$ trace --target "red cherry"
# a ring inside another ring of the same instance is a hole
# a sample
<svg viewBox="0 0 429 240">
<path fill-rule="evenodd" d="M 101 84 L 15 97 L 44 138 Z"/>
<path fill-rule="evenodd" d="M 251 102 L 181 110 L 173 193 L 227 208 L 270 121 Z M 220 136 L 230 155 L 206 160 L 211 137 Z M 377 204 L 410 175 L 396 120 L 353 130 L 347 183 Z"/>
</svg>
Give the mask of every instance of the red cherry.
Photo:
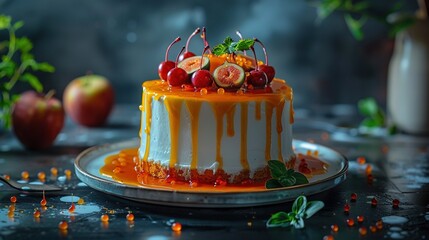
<svg viewBox="0 0 429 240">
<path fill-rule="evenodd" d="M 250 70 L 250 74 L 247 79 L 248 83 L 249 84 L 250 84 L 255 88 L 261 88 L 265 87 L 268 81 L 267 76 L 264 72 L 260 70 L 258 64 L 255 69 L 251 71 Z M 255 60 L 256 64 L 258 62 L 257 60 L 256 53 L 253 46 L 252 45 L 251 49 L 254 55 Z"/>
<path fill-rule="evenodd" d="M 265 55 L 265 64 L 262 65 L 258 68 L 262 71 L 267 75 L 268 85 L 272 81 L 275 75 L 275 69 L 271 66 L 269 66 L 268 61 L 268 57 L 265 46 L 263 44 L 260 40 L 255 38 L 254 41 L 259 43 L 261 46 Z"/>
<path fill-rule="evenodd" d="M 185 59 L 190 57 L 195 56 L 195 54 L 191 52 L 188 51 L 190 41 L 194 36 L 200 32 L 200 28 L 198 28 L 189 36 L 187 41 L 186 44 L 185 52 L 179 56 L 179 61 L 181 61 Z"/>
<path fill-rule="evenodd" d="M 162 80 L 167 80 L 167 75 L 170 70 L 175 67 L 175 63 L 173 61 L 169 61 L 168 58 L 168 56 L 170 49 L 175 43 L 180 41 L 182 39 L 179 37 L 177 37 L 168 47 L 166 51 L 165 58 L 164 62 L 161 62 L 158 68 L 158 72 L 159 76 Z"/>
<path fill-rule="evenodd" d="M 199 88 L 203 88 L 210 87 L 212 84 L 214 80 L 212 75 L 211 75 L 210 71 L 202 69 L 195 71 L 194 73 L 191 80 L 194 87 Z"/>
<path fill-rule="evenodd" d="M 167 81 L 170 86 L 180 86 L 188 81 L 188 76 L 187 72 L 183 69 L 181 68 L 175 67 L 168 72 L 167 77 Z"/>
<path fill-rule="evenodd" d="M 183 51 L 186 48 L 184 47 L 183 47 L 176 58 L 175 67 L 170 70 L 167 75 L 167 81 L 170 86 L 181 86 L 186 83 L 188 82 L 188 75 L 186 71 L 184 69 L 177 67 L 178 60 L 179 56 Z"/>
</svg>

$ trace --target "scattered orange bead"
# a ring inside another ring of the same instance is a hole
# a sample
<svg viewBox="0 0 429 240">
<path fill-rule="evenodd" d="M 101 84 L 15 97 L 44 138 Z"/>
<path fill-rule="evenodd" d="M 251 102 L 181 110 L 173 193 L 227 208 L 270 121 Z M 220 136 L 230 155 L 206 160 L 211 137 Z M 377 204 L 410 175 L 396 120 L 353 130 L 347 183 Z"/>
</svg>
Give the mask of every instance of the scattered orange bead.
<svg viewBox="0 0 429 240">
<path fill-rule="evenodd" d="M 334 232 L 338 232 L 339 230 L 339 228 L 337 224 L 333 224 L 332 226 L 331 224 L 331 230 Z"/>
<path fill-rule="evenodd" d="M 350 209 L 350 205 L 346 203 L 344 206 L 344 211 L 345 213 L 349 213 Z"/>
<path fill-rule="evenodd" d="M 64 173 L 68 179 L 69 178 L 70 178 L 72 174 L 71 170 L 67 169 L 65 171 L 64 169 Z"/>
<path fill-rule="evenodd" d="M 225 93 L 225 92 L 224 88 L 218 88 L 217 90 L 217 94 L 220 94 L 221 95 Z"/>
<path fill-rule="evenodd" d="M 14 203 L 9 206 L 9 211 L 15 211 L 15 204 Z"/>
<path fill-rule="evenodd" d="M 200 94 L 203 95 L 207 95 L 208 90 L 206 88 L 202 88 L 200 91 Z"/>
<path fill-rule="evenodd" d="M 378 229 L 374 226 L 373 225 L 369 226 L 370 231 L 372 232 L 376 232 L 377 230 Z"/>
<path fill-rule="evenodd" d="M 12 196 L 11 198 L 10 196 L 10 202 L 12 203 L 16 203 L 17 201 L 17 197 L 16 196 Z"/>
<path fill-rule="evenodd" d="M 364 221 L 364 217 L 360 215 L 358 217 L 357 215 L 357 220 L 360 224 L 361 223 Z"/>
<path fill-rule="evenodd" d="M 109 220 L 109 216 L 107 214 L 103 214 L 100 218 L 101 221 L 104 222 L 108 222 Z"/>
<path fill-rule="evenodd" d="M 46 206 L 47 205 L 47 201 L 44 197 L 40 202 L 41 207 L 42 206 Z"/>
<path fill-rule="evenodd" d="M 77 202 L 78 205 L 83 205 L 85 202 L 83 198 L 79 198 L 79 200 Z"/>
<path fill-rule="evenodd" d="M 369 164 L 368 163 L 365 169 L 366 175 L 368 175 L 372 173 L 372 166 Z"/>
<path fill-rule="evenodd" d="M 54 167 L 53 166 L 50 170 L 51 174 L 54 176 L 56 176 L 58 173 L 58 169 Z"/>
<path fill-rule="evenodd" d="M 371 204 L 372 207 L 376 207 L 378 203 L 377 199 L 374 197 L 373 199 L 372 197 Z"/>
<path fill-rule="evenodd" d="M 354 202 L 357 200 L 357 194 L 355 193 L 351 193 L 350 199 L 353 203 Z"/>
<path fill-rule="evenodd" d="M 383 224 L 382 220 L 378 220 L 376 223 L 376 228 L 379 230 L 383 229 Z"/>
<path fill-rule="evenodd" d="M 181 231 L 182 227 L 181 223 L 177 222 L 176 222 L 171 225 L 171 229 L 176 232 L 177 232 Z"/>
<path fill-rule="evenodd" d="M 25 171 L 21 172 L 21 177 L 24 179 L 28 179 L 29 177 L 29 172 L 28 171 Z"/>
<path fill-rule="evenodd" d="M 359 228 L 359 231 L 360 235 L 366 235 L 367 233 L 367 228 L 363 226 Z"/>
<path fill-rule="evenodd" d="M 398 208 L 399 206 L 400 201 L 397 199 L 393 199 L 392 203 L 392 207 L 394 208 Z"/>
<path fill-rule="evenodd" d="M 58 227 L 60 230 L 64 230 L 68 229 L 68 223 L 65 221 L 60 221 L 59 225 L 58 223 Z"/>
<path fill-rule="evenodd" d="M 325 235 L 323 238 L 323 240 L 334 240 L 334 239 L 333 235 Z"/>
<path fill-rule="evenodd" d="M 354 226 L 355 223 L 353 219 L 347 219 L 346 221 L 348 226 L 350 227 Z"/>
<path fill-rule="evenodd" d="M 41 214 L 41 212 L 37 209 L 36 208 L 33 214 L 34 219 L 35 218 L 39 218 Z"/>
<path fill-rule="evenodd" d="M 72 213 L 75 211 L 75 204 L 72 202 L 68 210 L 71 214 Z"/>
<path fill-rule="evenodd" d="M 132 213 L 128 213 L 126 216 L 126 219 L 129 221 L 134 221 L 134 215 Z"/>
<path fill-rule="evenodd" d="M 10 176 L 8 175 L 3 175 L 3 176 L 6 180 L 10 180 Z"/>
<path fill-rule="evenodd" d="M 357 159 L 357 163 L 361 165 L 365 164 L 366 162 L 366 161 L 365 157 L 358 157 Z"/>
<path fill-rule="evenodd" d="M 46 179 L 46 174 L 43 172 L 39 172 L 37 176 L 38 176 L 39 180 L 43 180 L 42 181 Z"/>
</svg>

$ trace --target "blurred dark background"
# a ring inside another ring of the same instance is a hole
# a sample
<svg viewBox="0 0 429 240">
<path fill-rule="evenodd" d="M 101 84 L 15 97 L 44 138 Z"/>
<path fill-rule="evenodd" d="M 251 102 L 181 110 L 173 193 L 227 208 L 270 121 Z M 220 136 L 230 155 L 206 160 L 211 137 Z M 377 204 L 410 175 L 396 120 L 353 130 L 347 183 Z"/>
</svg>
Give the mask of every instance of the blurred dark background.
<svg viewBox="0 0 429 240">
<path fill-rule="evenodd" d="M 393 46 L 393 39 L 389 38 L 386 28 L 379 23 L 370 21 L 365 26 L 365 37 L 363 41 L 356 41 L 349 32 L 341 14 L 335 13 L 321 23 L 317 23 L 317 10 L 306 1 L 298 0 L 261 0 L 175 1 L 159 0 L 155 1 L 81 0 L 0 0 L 0 14 L 11 15 L 14 21 L 23 20 L 26 24 L 17 32 L 17 36 L 28 36 L 34 44 L 33 52 L 37 60 L 49 62 L 57 68 L 54 74 L 38 73 L 46 89 L 56 89 L 60 98 L 66 85 L 74 78 L 89 73 L 104 75 L 113 83 L 117 95 L 116 102 L 138 104 L 141 99 L 141 85 L 143 81 L 157 78 L 157 66 L 163 60 L 166 47 L 176 36 L 180 36 L 185 40 L 196 27 L 206 26 L 209 43 L 213 46 L 221 42 L 228 35 L 238 39 L 234 31 L 239 30 L 246 37 L 257 37 L 265 43 L 270 59 L 270 64 L 276 68 L 277 77 L 285 79 L 294 88 L 295 106 L 300 107 L 331 104 L 354 104 L 363 97 L 372 96 L 385 105 L 386 73 Z M 191 43 L 191 50 L 199 55 L 202 49 L 202 42 L 197 36 Z M 174 58 L 182 44 L 178 44 L 172 50 L 170 58 Z M 408 1 L 407 6 L 411 11 L 417 8 L 415 1 Z M 0 39 L 5 39 L 7 33 L 3 30 L 0 34 Z M 22 85 L 16 91 L 22 91 L 27 87 Z"/>
</svg>

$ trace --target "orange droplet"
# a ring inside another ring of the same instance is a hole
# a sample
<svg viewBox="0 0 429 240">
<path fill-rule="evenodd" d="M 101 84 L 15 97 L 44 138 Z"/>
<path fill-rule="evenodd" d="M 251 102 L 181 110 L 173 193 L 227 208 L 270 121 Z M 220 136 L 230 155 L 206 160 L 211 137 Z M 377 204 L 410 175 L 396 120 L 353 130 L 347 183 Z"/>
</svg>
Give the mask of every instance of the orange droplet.
<svg viewBox="0 0 429 240">
<path fill-rule="evenodd" d="M 369 164 L 368 163 L 365 169 L 366 175 L 368 175 L 372 173 L 372 166 Z"/>
<path fill-rule="evenodd" d="M 69 178 L 70 178 L 72 174 L 71 170 L 67 169 L 65 171 L 64 169 L 64 173 L 68 179 Z"/>
<path fill-rule="evenodd" d="M 37 176 L 38 176 L 39 180 L 45 180 L 46 176 L 47 175 L 43 172 L 39 172 Z"/>
<path fill-rule="evenodd" d="M 331 224 L 331 230 L 334 232 L 338 232 L 339 230 L 339 228 L 337 224 L 333 224 L 332 226 Z"/>
<path fill-rule="evenodd" d="M 83 198 L 78 198 L 80 199 L 76 202 L 80 205 L 83 205 L 85 202 Z"/>
<path fill-rule="evenodd" d="M 17 201 L 17 197 L 16 196 L 12 196 L 11 198 L 10 196 L 10 202 L 12 203 L 16 203 Z"/>
<path fill-rule="evenodd" d="M 28 171 L 25 171 L 21 172 L 21 177 L 24 179 L 28 179 L 29 177 L 29 172 Z"/>
<path fill-rule="evenodd" d="M 3 175 L 3 176 L 6 180 L 10 180 L 10 176 L 8 175 Z"/>
<path fill-rule="evenodd" d="M 132 213 L 128 213 L 126 216 L 126 219 L 129 221 L 134 221 L 134 215 Z"/>
<path fill-rule="evenodd" d="M 376 223 L 376 228 L 379 230 L 383 229 L 383 224 L 382 220 L 378 220 Z"/>
<path fill-rule="evenodd" d="M 325 235 L 323 238 L 323 240 L 334 240 L 334 239 L 333 235 Z"/>
<path fill-rule="evenodd" d="M 353 219 L 347 219 L 346 221 L 348 226 L 350 227 L 354 226 L 355 223 Z"/>
<path fill-rule="evenodd" d="M 181 223 L 177 222 L 176 222 L 171 225 L 171 229 L 176 232 L 177 232 L 181 231 L 182 227 Z"/>
<path fill-rule="evenodd" d="M 68 223 L 65 221 L 60 221 L 59 225 L 58 223 L 58 228 L 62 230 L 64 230 L 68 229 Z"/>
<path fill-rule="evenodd" d="M 224 95 L 225 91 L 223 88 L 218 88 L 217 93 L 218 94 L 222 95 L 223 93 Z"/>
<path fill-rule="evenodd" d="M 53 176 L 57 176 L 58 172 L 58 169 L 54 167 L 53 166 L 50 170 L 50 171 Z"/>
<path fill-rule="evenodd" d="M 40 217 L 41 213 L 38 209 L 35 209 L 34 214 L 33 212 L 33 217 L 38 218 Z"/>
<path fill-rule="evenodd" d="M 46 206 L 47 204 L 47 202 L 45 198 L 43 198 L 40 202 L 41 207 L 42 206 Z"/>
<path fill-rule="evenodd" d="M 358 157 L 357 159 L 357 163 L 361 165 L 364 165 L 366 162 L 366 158 L 364 157 Z"/>
<path fill-rule="evenodd" d="M 360 224 L 361 223 L 364 221 L 364 217 L 360 215 L 358 217 L 357 215 L 357 220 Z"/>
<path fill-rule="evenodd" d="M 371 204 L 372 207 L 376 207 L 378 203 L 377 199 L 374 197 L 373 199 L 372 197 Z"/>
<path fill-rule="evenodd" d="M 109 220 L 109 216 L 107 214 L 103 214 L 100 218 L 101 221 L 104 222 L 108 222 Z"/>
<path fill-rule="evenodd" d="M 9 211 L 7 215 L 8 215 L 9 218 L 13 218 L 14 216 L 14 211 Z"/>
<path fill-rule="evenodd" d="M 372 226 L 369 226 L 370 231 L 372 232 L 376 232 L 377 230 L 376 226 L 370 225 Z"/>
<path fill-rule="evenodd" d="M 351 193 L 350 199 L 353 203 L 354 202 L 357 200 L 357 194 L 355 193 Z"/>
<path fill-rule="evenodd" d="M 346 203 L 344 206 L 344 212 L 347 213 L 350 211 L 350 205 Z"/>
<path fill-rule="evenodd" d="M 360 235 L 366 235 L 367 233 L 367 228 L 363 226 L 359 228 L 359 231 Z"/>
<path fill-rule="evenodd" d="M 203 95 L 207 95 L 207 91 L 208 92 L 206 88 L 202 88 L 200 91 L 200 94 Z"/>
<path fill-rule="evenodd" d="M 68 210 L 70 213 L 74 212 L 75 210 L 75 204 L 72 202 Z"/>
</svg>

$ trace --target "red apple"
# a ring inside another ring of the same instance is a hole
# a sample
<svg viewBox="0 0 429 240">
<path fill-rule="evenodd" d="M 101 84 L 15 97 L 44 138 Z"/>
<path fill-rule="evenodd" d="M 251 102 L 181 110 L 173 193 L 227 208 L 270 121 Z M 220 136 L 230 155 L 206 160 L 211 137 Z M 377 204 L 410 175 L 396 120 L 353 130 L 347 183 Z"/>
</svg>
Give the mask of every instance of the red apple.
<svg viewBox="0 0 429 240">
<path fill-rule="evenodd" d="M 28 91 L 23 93 L 22 93 L 19 99 L 14 105 L 12 111 L 12 125 L 15 135 L 26 148 L 36 150 L 49 148 L 51 146 L 64 125 L 65 114 L 60 101 L 52 96 L 54 91 L 52 91 L 46 95 L 41 94 L 34 91 Z"/>
<path fill-rule="evenodd" d="M 114 105 L 114 91 L 109 81 L 104 77 L 97 75 L 87 75 L 75 79 L 68 84 L 64 92 L 63 99 L 64 107 L 66 112 L 71 118 L 75 122 L 84 126 L 91 127 L 95 127 L 103 125 L 106 121 Z"/>
</svg>

